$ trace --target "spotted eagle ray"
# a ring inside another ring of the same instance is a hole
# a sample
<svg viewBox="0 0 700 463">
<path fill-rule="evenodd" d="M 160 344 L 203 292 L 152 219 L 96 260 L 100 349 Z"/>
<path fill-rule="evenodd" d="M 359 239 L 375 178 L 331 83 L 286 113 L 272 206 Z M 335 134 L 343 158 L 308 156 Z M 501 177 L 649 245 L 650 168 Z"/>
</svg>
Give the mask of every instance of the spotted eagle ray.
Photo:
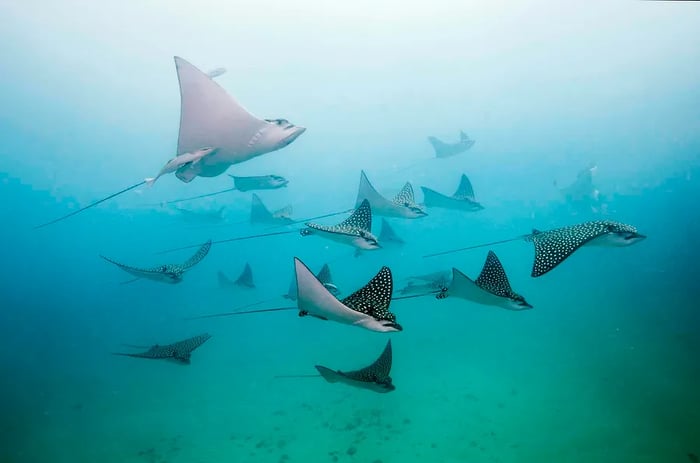
<svg viewBox="0 0 700 463">
<path fill-rule="evenodd" d="M 531 234 L 522 235 L 512 238 L 445 251 L 424 255 L 423 258 L 432 257 L 510 242 L 523 239 L 533 243 L 535 247 L 535 257 L 531 277 L 538 277 L 550 271 L 566 259 L 576 250 L 585 245 L 590 245 L 612 247 L 622 247 L 634 244 L 646 238 L 646 236 L 639 233 L 634 226 L 608 220 L 592 221 L 548 231 L 533 230 Z"/>
<path fill-rule="evenodd" d="M 166 264 L 153 268 L 145 269 L 128 266 L 110 259 L 101 255 L 103 259 L 115 265 L 126 272 L 134 276 L 138 279 L 143 278 L 166 283 L 180 283 L 184 273 L 197 264 L 207 255 L 210 249 L 212 242 L 209 240 L 201 246 L 195 254 L 182 264 Z"/>
<path fill-rule="evenodd" d="M 328 226 L 307 222 L 305 225 L 309 228 L 301 229 L 301 236 L 316 235 L 344 244 L 347 244 L 363 250 L 375 250 L 380 248 L 378 240 L 371 232 L 372 212 L 369 201 L 364 199 L 351 216 L 339 224 L 332 226 Z"/>
<path fill-rule="evenodd" d="M 353 387 L 370 390 L 375 392 L 384 393 L 394 391 L 395 387 L 390 376 L 392 364 L 392 353 L 391 340 L 388 340 L 386 345 L 381 355 L 370 365 L 361 369 L 352 371 L 344 372 L 340 370 L 334 370 L 324 366 L 314 365 L 320 375 L 289 375 L 275 376 L 279 378 L 322 377 L 329 383 L 342 383 Z"/>
<path fill-rule="evenodd" d="M 250 314 L 297 310 L 300 317 L 310 316 L 323 320 L 328 320 L 359 327 L 378 332 L 389 332 L 402 331 L 402 327 L 396 321 L 396 316 L 389 311 L 393 287 L 393 281 L 390 269 L 385 266 L 363 287 L 341 300 L 337 299 L 333 294 L 310 270 L 300 259 L 294 257 L 296 285 L 297 289 L 296 295 L 297 307 L 282 307 L 229 312 L 193 317 L 189 319 L 198 319 Z"/>
<path fill-rule="evenodd" d="M 467 134 L 460 130 L 460 138 L 459 142 L 452 144 L 444 142 L 433 136 L 428 137 L 428 140 L 431 144 L 435 152 L 435 156 L 438 158 L 447 158 L 461 153 L 468 150 L 474 145 L 475 141 L 469 138 Z"/>
<path fill-rule="evenodd" d="M 630 225 L 612 221 L 606 220 L 602 221 L 593 221 L 543 232 L 535 229 L 526 239 L 534 244 L 535 250 L 535 257 L 532 270 L 532 277 L 538 277 L 547 273 L 559 265 L 575 251 L 585 245 L 612 247 L 622 247 L 634 244 L 646 238 L 646 236 L 639 234 L 636 228 Z"/>
<path fill-rule="evenodd" d="M 339 297 L 340 291 L 333 281 L 329 265 L 328 264 L 324 264 L 320 271 L 316 274 L 316 278 L 336 297 Z M 297 300 L 297 292 L 296 273 L 291 280 L 287 294 L 283 295 L 284 299 Z"/>
<path fill-rule="evenodd" d="M 389 311 L 393 287 L 393 281 L 390 269 L 385 266 L 362 288 L 342 300 L 337 299 L 313 274 L 303 262 L 296 257 L 294 258 L 297 287 L 297 304 L 300 316 L 312 316 L 317 318 L 365 328 L 374 331 L 382 332 L 401 331 L 402 327 L 396 322 L 396 316 Z"/>
<path fill-rule="evenodd" d="M 273 212 L 267 209 L 267 208 L 257 194 L 253 193 L 251 206 L 250 221 L 253 224 L 291 224 L 293 221 L 290 216 L 292 212 L 292 206 L 288 205 L 280 209 Z"/>
<path fill-rule="evenodd" d="M 521 295 L 514 292 L 511 287 L 508 278 L 500 261 L 493 251 L 489 251 L 481 272 L 475 281 L 471 279 L 456 268 L 452 268 L 452 280 L 445 290 L 438 294 L 437 298 L 455 297 L 486 305 L 496 306 L 515 311 L 531 309 L 532 307 Z"/>
<path fill-rule="evenodd" d="M 185 340 L 166 345 L 154 345 L 144 352 L 136 353 L 112 353 L 115 355 L 151 359 L 157 359 L 170 360 L 180 364 L 190 365 L 192 352 L 212 337 L 208 334 L 203 334 Z"/>
<path fill-rule="evenodd" d="M 361 175 L 356 202 L 356 208 L 360 205 L 364 199 L 368 200 L 374 213 L 381 216 L 408 218 L 419 218 L 427 215 L 424 209 L 415 202 L 413 190 L 411 183 L 407 182 L 395 197 L 390 201 L 379 194 L 369 181 L 364 171 L 361 171 Z"/>
<path fill-rule="evenodd" d="M 180 124 L 176 155 L 191 153 L 204 147 L 216 147 L 216 151 L 196 162 L 184 165 L 176 171 L 176 177 L 187 184 L 197 176 L 206 177 L 215 177 L 226 171 L 231 165 L 244 162 L 258 156 L 284 148 L 305 132 L 306 128 L 296 126 L 285 119 L 259 119 L 246 110 L 209 76 L 182 58 L 175 56 L 174 59 L 179 82 L 181 101 Z M 144 180 L 51 221 L 38 225 L 35 230 L 66 219 L 146 183 Z"/>
<path fill-rule="evenodd" d="M 234 181 L 234 187 L 210 193 L 161 202 L 161 206 L 213 196 L 229 192 L 236 191 L 246 192 L 253 190 L 265 190 L 276 189 L 284 187 L 290 182 L 287 179 L 281 176 L 269 174 L 271 175 L 260 176 L 240 177 L 229 175 Z"/>
<path fill-rule="evenodd" d="M 447 196 L 429 188 L 421 186 L 424 196 L 424 202 L 427 207 L 434 207 L 457 210 L 469 211 L 471 212 L 485 209 L 480 203 L 476 202 L 472 186 L 470 181 L 466 175 L 462 173 L 460 183 L 455 193 L 451 196 Z"/>
</svg>

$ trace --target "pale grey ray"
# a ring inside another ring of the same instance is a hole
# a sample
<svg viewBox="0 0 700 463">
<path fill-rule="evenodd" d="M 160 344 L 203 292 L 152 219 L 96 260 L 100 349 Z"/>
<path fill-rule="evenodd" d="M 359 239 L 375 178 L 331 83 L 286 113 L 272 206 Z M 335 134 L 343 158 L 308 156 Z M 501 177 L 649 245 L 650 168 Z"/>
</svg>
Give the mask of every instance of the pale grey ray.
<svg viewBox="0 0 700 463">
<path fill-rule="evenodd" d="M 446 143 L 433 136 L 428 137 L 428 140 L 431 144 L 435 152 L 435 156 L 438 158 L 447 158 L 459 154 L 468 150 L 474 145 L 475 141 L 469 138 L 467 134 L 462 131 L 460 133 L 460 140 L 456 143 Z"/>
<path fill-rule="evenodd" d="M 452 196 L 448 196 L 426 187 L 421 186 L 424 196 L 424 202 L 427 207 L 432 207 L 466 211 L 475 212 L 485 208 L 475 200 L 473 189 L 471 183 L 466 175 L 462 174 L 459 185 L 456 191 Z"/>
<path fill-rule="evenodd" d="M 290 144 L 304 132 L 305 128 L 296 126 L 284 119 L 260 119 L 252 115 L 223 89 L 217 82 L 185 60 L 179 57 L 174 57 L 180 86 L 181 102 L 181 112 L 177 154 L 191 152 L 205 146 L 217 147 L 216 152 L 204 158 L 196 164 L 190 164 L 179 169 L 175 175 L 184 182 L 189 182 L 198 176 L 207 177 L 215 177 L 227 170 L 230 166 L 282 148 Z"/>
</svg>

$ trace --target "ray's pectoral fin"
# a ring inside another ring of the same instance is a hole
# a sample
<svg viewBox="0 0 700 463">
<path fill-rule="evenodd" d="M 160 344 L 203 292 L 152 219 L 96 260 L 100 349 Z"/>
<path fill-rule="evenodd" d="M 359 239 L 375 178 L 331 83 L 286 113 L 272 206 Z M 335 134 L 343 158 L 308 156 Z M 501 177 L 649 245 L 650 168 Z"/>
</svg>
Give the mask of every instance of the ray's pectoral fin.
<svg viewBox="0 0 700 463">
<path fill-rule="evenodd" d="M 384 266 L 380 270 L 375 277 L 362 288 L 342 300 L 343 304 L 352 310 L 369 315 L 380 321 L 387 321 L 389 325 L 400 327 L 396 322 L 396 316 L 389 310 L 393 287 L 393 281 L 391 271 L 388 267 Z"/>
</svg>

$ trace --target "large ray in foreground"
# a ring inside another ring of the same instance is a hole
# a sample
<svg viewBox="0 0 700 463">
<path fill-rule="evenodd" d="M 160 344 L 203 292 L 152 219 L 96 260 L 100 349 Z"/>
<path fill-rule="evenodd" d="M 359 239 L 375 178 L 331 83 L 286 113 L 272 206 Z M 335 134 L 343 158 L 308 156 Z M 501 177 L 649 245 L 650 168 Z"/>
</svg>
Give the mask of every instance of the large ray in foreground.
<svg viewBox="0 0 700 463">
<path fill-rule="evenodd" d="M 395 387 L 390 376 L 392 365 L 392 353 L 391 340 L 388 340 L 386 345 L 381 355 L 370 365 L 361 369 L 352 371 L 344 372 L 340 370 L 333 370 L 325 366 L 317 365 L 315 367 L 324 379 L 330 383 L 343 383 L 355 387 L 382 393 L 393 391 Z"/>
<path fill-rule="evenodd" d="M 171 283 L 181 283 L 183 274 L 203 259 L 208 253 L 211 247 L 211 239 L 201 246 L 195 254 L 182 264 L 167 264 L 152 268 L 142 268 L 132 267 L 112 260 L 104 256 L 100 256 L 105 260 L 113 264 L 138 279 L 142 278 L 160 282 Z"/>
<path fill-rule="evenodd" d="M 329 320 L 360 327 L 379 332 L 401 331 L 402 327 L 396 322 L 396 316 L 389 311 L 393 287 L 393 280 L 389 267 L 383 267 L 375 277 L 362 288 L 358 290 L 343 300 L 338 300 L 308 268 L 300 259 L 294 258 L 297 287 L 297 304 L 300 316 L 311 316 L 325 320 Z"/>
<path fill-rule="evenodd" d="M 636 228 L 630 225 L 612 221 L 592 221 L 543 232 L 536 230 L 525 239 L 534 243 L 535 251 L 535 257 L 532 272 L 532 277 L 538 277 L 547 273 L 559 265 L 575 251 L 585 245 L 592 245 L 614 247 L 622 247 L 632 245 L 646 238 L 644 235 L 639 234 Z"/>
<path fill-rule="evenodd" d="M 482 205 L 476 201 L 472 186 L 470 181 L 466 175 L 462 174 L 459 185 L 456 191 L 452 196 L 448 196 L 426 187 L 421 186 L 424 196 L 424 202 L 427 207 L 433 207 L 457 210 L 470 211 L 470 212 L 477 211 L 484 209 Z"/>
<path fill-rule="evenodd" d="M 455 297 L 486 305 L 496 306 L 511 310 L 524 310 L 533 308 L 522 296 L 514 292 L 511 287 L 503 266 L 494 252 L 489 251 L 481 272 L 477 279 L 473 280 L 457 269 L 452 269 L 452 280 L 446 290 L 438 294 L 437 298 Z"/>
<path fill-rule="evenodd" d="M 347 244 L 363 250 L 374 250 L 380 247 L 378 240 L 371 232 L 372 220 L 372 211 L 368 200 L 364 199 L 358 208 L 353 212 L 351 216 L 339 224 L 332 226 L 328 226 L 307 222 L 305 225 L 309 228 L 301 229 L 301 236 L 316 235 L 344 244 Z"/>
<path fill-rule="evenodd" d="M 356 207 L 360 206 L 363 200 L 368 199 L 374 213 L 381 216 L 408 218 L 419 218 L 427 215 L 423 208 L 416 203 L 415 200 L 412 185 L 407 182 L 395 197 L 390 201 L 383 197 L 372 185 L 368 179 L 364 171 L 361 171 L 361 175 L 356 202 Z"/>
<path fill-rule="evenodd" d="M 281 149 L 291 143 L 304 132 L 305 128 L 296 126 L 284 119 L 260 119 L 253 115 L 225 91 L 216 81 L 184 59 L 176 56 L 175 61 L 180 88 L 181 100 L 181 112 L 177 154 L 191 152 L 206 146 L 216 147 L 217 151 L 202 159 L 198 163 L 184 166 L 177 171 L 178 178 L 187 183 L 197 176 L 208 177 L 218 176 L 234 164 L 240 163 L 263 154 Z"/>
<path fill-rule="evenodd" d="M 192 352 L 212 337 L 208 334 L 203 334 L 185 340 L 166 345 L 154 345 L 146 351 L 138 353 L 114 353 L 114 355 L 134 357 L 138 358 L 170 360 L 182 364 L 190 364 Z"/>
</svg>

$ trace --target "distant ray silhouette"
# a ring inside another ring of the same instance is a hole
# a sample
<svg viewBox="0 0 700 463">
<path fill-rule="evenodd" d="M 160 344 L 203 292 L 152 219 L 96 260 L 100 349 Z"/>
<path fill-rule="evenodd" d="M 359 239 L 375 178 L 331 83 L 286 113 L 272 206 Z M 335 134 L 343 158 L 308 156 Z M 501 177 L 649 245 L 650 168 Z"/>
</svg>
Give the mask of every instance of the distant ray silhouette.
<svg viewBox="0 0 700 463">
<path fill-rule="evenodd" d="M 433 136 L 428 137 L 428 140 L 432 146 L 435 152 L 435 156 L 438 158 L 444 158 L 451 157 L 466 151 L 474 145 L 475 140 L 470 139 L 466 133 L 460 130 L 460 138 L 459 142 L 453 144 L 444 142 Z"/>
<path fill-rule="evenodd" d="M 484 209 L 482 205 L 476 201 L 471 183 L 466 175 L 462 174 L 461 180 L 456 192 L 451 196 L 447 196 L 429 188 L 421 186 L 424 196 L 424 201 L 427 207 L 434 207 L 447 209 L 468 211 L 472 212 Z"/>
</svg>

